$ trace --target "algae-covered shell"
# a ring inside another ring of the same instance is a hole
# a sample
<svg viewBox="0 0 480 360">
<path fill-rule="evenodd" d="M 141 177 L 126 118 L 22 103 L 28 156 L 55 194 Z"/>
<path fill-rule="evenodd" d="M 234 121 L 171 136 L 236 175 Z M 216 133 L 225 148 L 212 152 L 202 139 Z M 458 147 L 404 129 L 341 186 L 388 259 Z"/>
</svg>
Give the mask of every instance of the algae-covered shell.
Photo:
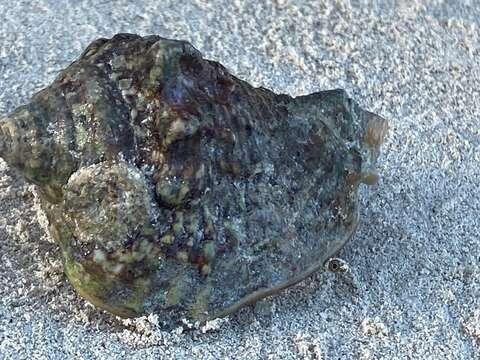
<svg viewBox="0 0 480 360">
<path fill-rule="evenodd" d="M 143 37 L 119 33 L 111 39 L 100 39 L 92 43 L 77 60 L 61 73 L 50 86 L 34 95 L 29 103 L 0 120 L 0 156 L 38 188 L 53 236 L 61 247 L 67 276 L 81 295 L 99 307 L 121 316 L 131 317 L 153 312 L 172 317 L 186 316 L 202 320 L 224 315 L 297 282 L 323 266 L 351 237 L 358 223 L 358 188 L 361 183 L 372 184 L 378 180 L 375 164 L 388 128 L 384 119 L 362 109 L 341 90 L 332 90 L 294 98 L 251 86 L 230 74 L 222 65 L 202 58 L 201 53 L 188 43 L 154 36 Z"/>
</svg>

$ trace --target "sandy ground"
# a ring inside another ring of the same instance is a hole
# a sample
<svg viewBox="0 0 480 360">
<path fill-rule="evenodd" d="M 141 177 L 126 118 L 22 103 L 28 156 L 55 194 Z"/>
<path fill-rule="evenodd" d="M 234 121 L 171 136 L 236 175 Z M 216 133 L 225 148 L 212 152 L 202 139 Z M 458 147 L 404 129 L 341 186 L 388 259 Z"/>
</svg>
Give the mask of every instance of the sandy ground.
<svg viewBox="0 0 480 360">
<path fill-rule="evenodd" d="M 68 65 L 90 41 L 119 32 L 135 32 L 189 40 L 207 57 L 222 62 L 236 75 L 254 84 L 294 95 L 332 88 L 345 88 L 362 106 L 390 120 L 392 130 L 380 159 L 381 182 L 363 198 L 362 222 L 354 239 L 342 250 L 341 257 L 349 263 L 350 271 L 345 277 L 322 272 L 280 295 L 201 329 L 165 331 L 157 315 L 126 322 L 94 309 L 75 294 L 63 275 L 58 250 L 45 232 L 45 218 L 38 214 L 34 191 L 0 160 L 0 359 L 125 359 L 291 359 L 480 359 L 480 217 L 480 70 L 479 37 L 480 1 L 305 1 L 169 1 L 85 1 L 47 0 L 15 1 L 0 0 L 0 114 L 7 114 L 53 80 L 58 71 Z"/>
</svg>

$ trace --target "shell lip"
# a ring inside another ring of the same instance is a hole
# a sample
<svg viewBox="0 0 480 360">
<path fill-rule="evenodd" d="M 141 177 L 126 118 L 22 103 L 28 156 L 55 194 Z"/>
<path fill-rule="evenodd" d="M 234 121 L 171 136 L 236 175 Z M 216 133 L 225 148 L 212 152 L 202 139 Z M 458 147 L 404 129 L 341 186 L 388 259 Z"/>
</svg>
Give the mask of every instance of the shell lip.
<svg viewBox="0 0 480 360">
<path fill-rule="evenodd" d="M 225 308 L 204 319 L 199 320 L 202 323 L 212 320 L 216 318 L 221 318 L 227 316 L 243 307 L 254 303 L 257 301 L 270 296 L 276 295 L 285 289 L 299 283 L 325 267 L 325 262 L 332 257 L 336 256 L 354 235 L 359 223 L 359 211 L 357 211 L 351 227 L 346 231 L 345 235 L 341 241 L 337 241 L 334 243 L 338 246 L 333 247 L 330 252 L 325 253 L 313 264 L 309 268 L 303 272 L 278 285 L 271 288 L 262 288 L 244 297 L 232 305 Z"/>
</svg>

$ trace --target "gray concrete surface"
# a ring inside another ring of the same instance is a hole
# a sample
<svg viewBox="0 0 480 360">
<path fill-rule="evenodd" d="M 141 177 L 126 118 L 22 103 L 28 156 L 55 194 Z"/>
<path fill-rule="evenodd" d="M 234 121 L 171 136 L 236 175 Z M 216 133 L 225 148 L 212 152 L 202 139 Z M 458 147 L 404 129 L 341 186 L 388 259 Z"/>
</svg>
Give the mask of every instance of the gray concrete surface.
<svg viewBox="0 0 480 360">
<path fill-rule="evenodd" d="M 207 57 L 222 62 L 237 76 L 259 86 L 294 95 L 341 87 L 363 106 L 390 120 L 392 130 L 380 159 L 381 182 L 363 198 L 362 222 L 355 237 L 341 253 L 351 269 L 345 277 L 321 272 L 281 295 L 200 329 L 165 331 L 157 315 L 126 321 L 98 311 L 76 295 L 63 275 L 58 250 L 45 232 L 46 221 L 39 212 L 34 192 L 0 160 L 0 359 L 259 359 L 480 359 L 480 217 L 480 122 L 479 1 L 377 1 L 239 1 L 186 1 L 0 0 L 0 114 L 6 114 L 52 81 L 58 71 L 68 65 L 91 40 L 124 31 L 190 40 Z"/>
</svg>

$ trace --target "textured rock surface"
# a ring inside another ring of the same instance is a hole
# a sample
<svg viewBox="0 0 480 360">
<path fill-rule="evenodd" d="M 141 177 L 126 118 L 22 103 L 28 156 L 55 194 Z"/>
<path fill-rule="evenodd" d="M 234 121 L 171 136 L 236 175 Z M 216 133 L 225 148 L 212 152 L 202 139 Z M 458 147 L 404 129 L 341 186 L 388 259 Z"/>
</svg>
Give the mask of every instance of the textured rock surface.
<svg viewBox="0 0 480 360">
<path fill-rule="evenodd" d="M 92 43 L 77 60 L 59 75 L 52 85 L 36 94 L 31 101 L 0 121 L 0 155 L 30 182 L 37 185 L 50 226 L 50 232 L 63 250 L 65 273 L 79 293 L 96 305 L 116 314 L 128 317 L 153 312 L 175 311 L 173 317 L 186 316 L 202 320 L 226 314 L 245 304 L 274 293 L 308 276 L 339 250 L 352 235 L 358 222 L 358 185 L 376 183 L 375 162 L 387 130 L 386 121 L 361 109 L 341 90 L 327 91 L 294 98 L 251 86 L 229 74 L 221 64 L 203 59 L 200 53 L 187 42 L 119 33 L 111 39 L 100 39 Z"/>
</svg>

